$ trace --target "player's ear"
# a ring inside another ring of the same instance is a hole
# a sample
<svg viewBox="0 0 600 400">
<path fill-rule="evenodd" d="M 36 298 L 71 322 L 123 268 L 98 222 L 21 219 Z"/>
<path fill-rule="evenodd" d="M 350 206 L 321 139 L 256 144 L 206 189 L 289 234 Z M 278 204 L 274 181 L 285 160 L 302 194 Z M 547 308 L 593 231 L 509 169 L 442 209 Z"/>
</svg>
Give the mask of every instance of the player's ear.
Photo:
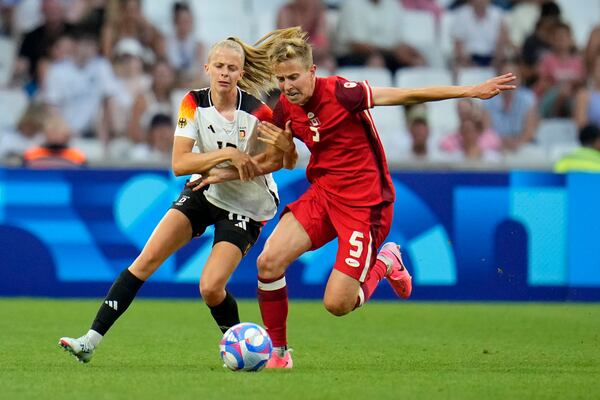
<svg viewBox="0 0 600 400">
<path fill-rule="evenodd" d="M 317 66 L 314 64 L 313 63 L 309 69 L 309 73 L 310 71 L 312 75 L 316 74 Z"/>
<path fill-rule="evenodd" d="M 204 64 L 204 70 L 207 75 L 209 74 L 209 64 Z"/>
</svg>

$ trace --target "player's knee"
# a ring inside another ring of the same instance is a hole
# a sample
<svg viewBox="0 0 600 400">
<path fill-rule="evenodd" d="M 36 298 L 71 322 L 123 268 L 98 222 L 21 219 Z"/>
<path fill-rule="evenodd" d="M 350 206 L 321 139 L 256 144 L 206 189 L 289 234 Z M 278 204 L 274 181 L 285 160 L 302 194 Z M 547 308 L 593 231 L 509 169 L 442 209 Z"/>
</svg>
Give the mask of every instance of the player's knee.
<svg viewBox="0 0 600 400">
<path fill-rule="evenodd" d="M 151 276 L 162 263 L 164 259 L 157 252 L 149 251 L 145 250 L 138 256 L 132 265 L 131 268 L 135 275 L 142 279 L 146 279 Z"/>
<path fill-rule="evenodd" d="M 276 278 L 280 276 L 284 273 L 284 268 L 282 268 L 281 263 L 275 256 L 270 253 L 263 251 L 260 255 L 257 260 L 257 264 L 258 272 L 259 276 L 265 278 Z"/>
<path fill-rule="evenodd" d="M 216 306 L 222 302 L 225 294 L 223 288 L 207 283 L 201 282 L 199 287 L 201 296 L 207 305 L 212 306 Z"/>
<path fill-rule="evenodd" d="M 333 315 L 336 316 L 343 316 L 347 314 L 352 311 L 353 307 L 348 305 L 343 302 L 324 299 L 323 302 L 325 309 Z"/>
</svg>

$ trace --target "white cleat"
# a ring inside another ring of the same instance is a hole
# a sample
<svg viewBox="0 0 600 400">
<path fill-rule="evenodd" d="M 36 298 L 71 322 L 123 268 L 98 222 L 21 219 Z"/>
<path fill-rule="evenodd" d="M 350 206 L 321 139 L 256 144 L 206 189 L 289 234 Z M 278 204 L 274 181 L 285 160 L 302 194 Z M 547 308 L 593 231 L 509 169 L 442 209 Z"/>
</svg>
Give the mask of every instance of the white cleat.
<svg viewBox="0 0 600 400">
<path fill-rule="evenodd" d="M 90 344 L 88 339 L 85 335 L 79 338 L 75 338 L 63 337 L 59 340 L 59 345 L 66 351 L 67 351 L 78 359 L 78 361 L 82 363 L 86 363 L 90 362 L 94 352 L 94 347 Z"/>
</svg>

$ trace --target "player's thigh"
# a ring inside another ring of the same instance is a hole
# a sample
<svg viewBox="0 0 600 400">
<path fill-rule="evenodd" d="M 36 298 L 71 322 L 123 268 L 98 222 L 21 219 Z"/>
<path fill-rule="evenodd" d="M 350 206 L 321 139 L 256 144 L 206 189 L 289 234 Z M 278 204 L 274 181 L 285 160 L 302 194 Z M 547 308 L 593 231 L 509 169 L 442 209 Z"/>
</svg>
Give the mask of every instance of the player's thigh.
<svg viewBox="0 0 600 400">
<path fill-rule="evenodd" d="M 291 211 L 283 215 L 266 242 L 263 250 L 258 259 L 258 264 L 259 274 L 265 278 L 274 278 L 284 273 L 287 266 L 304 253 L 311 249 L 312 243 L 310 238 L 304 228 Z"/>
<path fill-rule="evenodd" d="M 141 279 L 145 280 L 170 256 L 176 251 L 191 240 L 192 236 L 192 227 L 189 219 L 184 214 L 177 210 L 169 209 L 154 230 L 144 247 L 141 253 L 130 267 L 131 272 Z"/>
<path fill-rule="evenodd" d="M 357 301 L 360 285 L 359 281 L 346 274 L 335 269 L 333 269 L 327 283 L 323 300 L 324 306 L 328 311 L 337 316 L 345 315 L 354 309 Z"/>
<path fill-rule="evenodd" d="M 392 220 L 393 204 L 383 204 L 372 207 L 346 207 L 338 205 L 330 212 L 338 237 L 338 251 L 336 255 L 335 269 L 353 278 L 362 283 L 366 279 L 369 270 L 373 264 L 379 247 L 389 232 Z"/>
<path fill-rule="evenodd" d="M 200 279 L 200 291 L 207 304 L 212 306 L 220 303 L 223 299 L 225 295 L 224 289 L 229 279 L 239 264 L 242 258 L 242 253 L 238 246 L 230 242 L 222 241 L 214 245 L 203 269 Z"/>
</svg>

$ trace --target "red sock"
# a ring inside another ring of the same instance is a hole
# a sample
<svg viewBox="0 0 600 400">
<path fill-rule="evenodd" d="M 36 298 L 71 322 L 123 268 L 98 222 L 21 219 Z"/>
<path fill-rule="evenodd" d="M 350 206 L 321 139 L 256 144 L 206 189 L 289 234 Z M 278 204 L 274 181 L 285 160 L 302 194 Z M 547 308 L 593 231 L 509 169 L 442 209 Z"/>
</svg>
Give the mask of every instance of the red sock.
<svg viewBox="0 0 600 400">
<path fill-rule="evenodd" d="M 267 279 L 258 277 L 258 301 L 263 322 L 271 338 L 274 347 L 281 347 L 287 345 L 286 330 L 286 324 L 288 312 L 288 296 L 285 275 L 279 277 L 274 279 Z"/>
<path fill-rule="evenodd" d="M 376 259 L 375 263 L 369 271 L 365 282 L 361 284 L 360 291 L 355 308 L 362 306 L 365 302 L 369 300 L 379 283 L 385 276 L 387 272 L 387 267 L 380 259 Z"/>
</svg>

